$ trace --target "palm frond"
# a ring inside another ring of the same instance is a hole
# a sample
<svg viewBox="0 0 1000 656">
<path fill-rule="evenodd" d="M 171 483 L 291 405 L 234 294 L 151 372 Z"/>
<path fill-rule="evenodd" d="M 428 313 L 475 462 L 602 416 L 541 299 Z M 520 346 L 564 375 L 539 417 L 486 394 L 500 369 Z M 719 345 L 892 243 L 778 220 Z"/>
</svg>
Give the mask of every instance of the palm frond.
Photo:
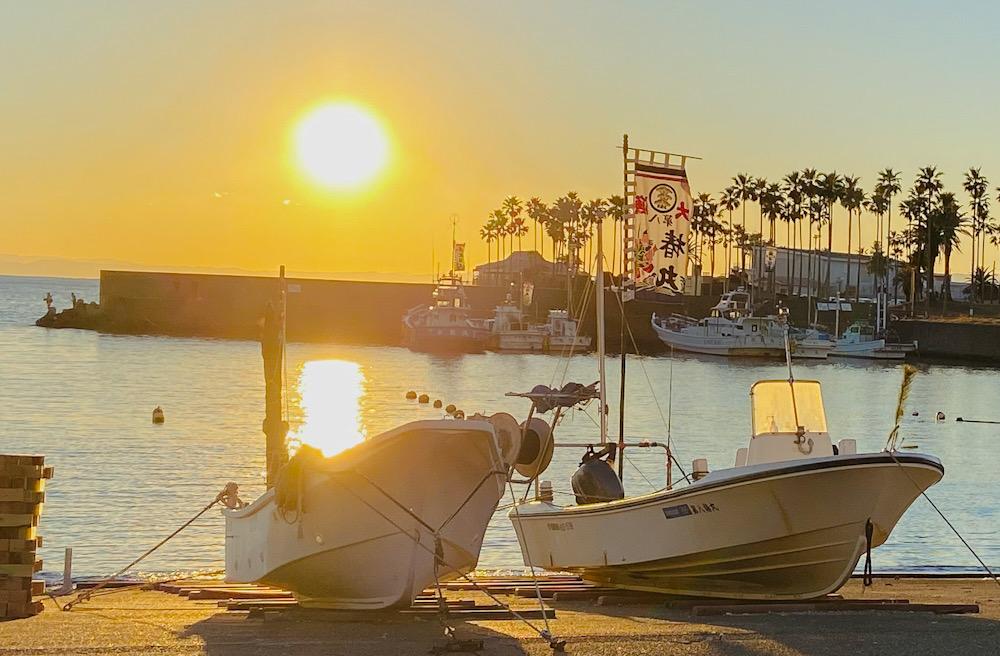
<svg viewBox="0 0 1000 656">
<path fill-rule="evenodd" d="M 886 446 L 886 450 L 895 450 L 901 419 L 904 413 L 905 403 L 908 397 L 913 380 L 917 372 L 916 368 L 909 364 L 905 364 L 903 370 L 903 377 L 899 393 L 895 417 L 895 425 L 889 436 Z"/>
</svg>

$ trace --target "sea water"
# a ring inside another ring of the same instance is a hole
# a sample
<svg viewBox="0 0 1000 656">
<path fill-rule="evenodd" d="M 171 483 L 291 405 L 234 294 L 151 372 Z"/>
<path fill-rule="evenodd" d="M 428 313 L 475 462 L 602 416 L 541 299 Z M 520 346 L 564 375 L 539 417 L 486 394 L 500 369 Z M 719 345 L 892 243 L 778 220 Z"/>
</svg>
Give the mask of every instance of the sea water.
<svg viewBox="0 0 1000 656">
<path fill-rule="evenodd" d="M 74 575 L 103 575 L 119 570 L 207 506 L 229 480 L 238 483 L 242 498 L 252 500 L 264 490 L 263 370 L 259 344 L 249 341 L 106 335 L 90 331 L 42 329 L 32 323 L 45 312 L 44 296 L 50 291 L 58 308 L 69 307 L 71 292 L 87 301 L 98 300 L 98 280 L 0 277 L 0 453 L 43 454 L 54 470 L 39 528 L 45 572 L 58 579 L 65 547 L 73 548 Z M 319 446 L 328 456 L 408 420 L 442 417 L 442 411 L 404 399 L 410 389 L 473 413 L 508 412 L 520 420 L 528 414 L 529 402 L 504 394 L 572 380 L 588 384 L 597 379 L 596 356 L 503 355 L 489 354 L 443 358 L 396 348 L 292 343 L 287 348 L 288 413 L 291 439 Z M 903 444 L 940 457 L 947 471 L 942 482 L 928 490 L 931 498 L 987 563 L 1000 569 L 1000 528 L 998 524 L 1000 425 L 956 422 L 956 418 L 1000 421 L 1000 377 L 994 368 L 920 364 L 902 423 Z M 668 427 L 678 460 L 687 467 L 694 458 L 707 458 L 711 469 L 730 467 L 749 436 L 749 388 L 756 380 L 788 377 L 782 364 L 693 357 L 629 358 L 624 432 L 629 440 L 666 440 Z M 893 425 L 902 368 L 900 363 L 834 361 L 795 364 L 795 377 L 822 382 L 831 437 L 857 439 L 859 452 L 881 450 Z M 902 518 L 887 543 L 872 554 L 875 571 L 976 571 L 977 561 L 925 499 L 918 499 Z M 210 572 L 224 567 L 224 521 L 215 507 L 135 567 L 141 573 Z M 521 570 L 524 566 L 506 508 L 499 509 L 490 521 L 479 564 L 483 570 Z M 629 449 L 624 482 L 630 495 L 662 488 L 666 475 L 661 449 Z M 569 480 L 582 455 L 577 449 L 558 449 L 544 478 L 553 482 L 557 502 L 573 502 Z M 571 411 L 556 431 L 560 441 L 581 442 L 597 440 L 597 403 L 582 411 Z M 617 434 L 619 362 L 608 359 L 611 432 Z M 150 412 L 159 405 L 165 411 L 166 423 L 153 425 Z M 839 503 L 833 498 L 816 500 L 821 505 Z"/>
</svg>

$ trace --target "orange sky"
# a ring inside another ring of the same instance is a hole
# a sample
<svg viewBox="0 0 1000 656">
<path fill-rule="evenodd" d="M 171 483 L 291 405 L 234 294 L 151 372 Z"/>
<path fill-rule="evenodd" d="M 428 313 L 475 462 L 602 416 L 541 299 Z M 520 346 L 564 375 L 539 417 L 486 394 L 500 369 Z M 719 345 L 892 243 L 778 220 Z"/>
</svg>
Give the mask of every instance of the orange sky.
<svg viewBox="0 0 1000 656">
<path fill-rule="evenodd" d="M 960 194 L 961 172 L 978 165 L 994 184 L 1000 182 L 1000 146 L 995 128 L 997 47 L 987 27 L 996 24 L 997 9 L 949 10 L 922 1 L 879 7 L 849 1 L 834 7 L 777 3 L 754 9 L 738 3 L 602 2 L 341 2 L 28 3 L 6 8 L 0 26 L 0 101 L 4 118 L 0 133 L 0 254 L 127 261 L 143 267 L 207 267 L 325 272 L 382 272 L 388 276 L 429 274 L 432 254 L 444 257 L 450 242 L 449 215 L 460 215 L 459 241 L 468 241 L 473 262 L 486 259 L 478 228 L 507 194 L 552 199 L 572 189 L 586 199 L 620 193 L 620 142 L 623 131 L 639 146 L 703 156 L 690 169 L 693 191 L 717 192 L 741 170 L 776 181 L 790 170 L 809 167 L 858 174 L 869 189 L 879 169 L 893 165 L 909 185 L 918 167 L 933 164 L 945 172 L 945 185 Z M 326 192 L 310 183 L 291 159 L 290 144 L 295 121 L 314 106 L 329 100 L 347 100 L 369 106 L 389 130 L 393 156 L 384 177 L 363 193 Z"/>
</svg>

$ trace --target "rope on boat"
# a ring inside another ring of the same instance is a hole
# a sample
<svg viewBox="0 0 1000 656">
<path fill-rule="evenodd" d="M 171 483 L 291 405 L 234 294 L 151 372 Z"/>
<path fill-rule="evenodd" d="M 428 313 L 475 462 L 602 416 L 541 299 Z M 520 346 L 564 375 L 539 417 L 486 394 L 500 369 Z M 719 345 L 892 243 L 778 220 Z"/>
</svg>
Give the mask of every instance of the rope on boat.
<svg viewBox="0 0 1000 656">
<path fill-rule="evenodd" d="M 865 530 L 866 546 L 866 557 L 862 581 L 863 588 L 867 588 L 873 585 L 871 558 L 871 554 L 873 531 L 873 524 L 870 518 L 866 520 Z"/>
<path fill-rule="evenodd" d="M 566 641 L 560 641 L 552 636 L 545 611 L 541 601 L 541 593 L 532 567 L 532 574 L 546 627 L 543 631 L 498 598 L 486 588 L 482 587 L 467 574 L 460 574 L 460 577 L 466 580 L 478 591 L 483 593 L 505 609 L 513 616 L 533 630 L 541 637 L 549 642 L 550 647 L 555 651 L 563 651 Z M 443 548 L 439 552 L 437 548 L 431 549 L 420 541 L 418 533 L 415 537 L 391 518 L 345 485 L 341 484 L 344 489 L 414 542 L 416 546 L 430 553 L 435 559 L 435 575 L 437 579 L 437 566 L 445 565 L 454 570 L 458 571 L 457 567 L 449 563 L 444 559 Z M 435 537 L 436 548 L 441 543 L 437 533 L 422 520 L 411 512 L 407 510 L 419 523 L 428 528 Z M 376 487 L 381 493 L 398 506 L 403 507 L 386 492 Z M 495 474 L 502 473 L 506 476 L 506 472 L 500 472 L 494 471 L 489 473 L 484 480 Z M 508 476 L 507 483 L 513 497 L 514 493 Z M 332 480 L 339 483 L 336 478 L 331 476 Z"/>
<path fill-rule="evenodd" d="M 90 599 L 96 592 L 104 588 L 114 580 L 129 570 L 197 520 L 206 512 L 216 505 L 221 503 L 231 508 L 239 507 L 241 503 L 236 495 L 237 487 L 235 483 L 230 482 L 224 488 L 213 500 L 186 522 L 169 535 L 119 571 L 103 580 L 95 587 L 81 593 L 60 608 L 64 611 L 68 611 L 78 604 Z"/>
<path fill-rule="evenodd" d="M 898 460 L 893 451 L 886 451 L 889 455 L 915 487 L 919 490 L 921 495 L 929 502 L 931 506 L 960 540 L 994 581 L 1000 586 L 1000 580 L 966 540 L 927 494 L 925 490 L 918 485 Z"/>
</svg>

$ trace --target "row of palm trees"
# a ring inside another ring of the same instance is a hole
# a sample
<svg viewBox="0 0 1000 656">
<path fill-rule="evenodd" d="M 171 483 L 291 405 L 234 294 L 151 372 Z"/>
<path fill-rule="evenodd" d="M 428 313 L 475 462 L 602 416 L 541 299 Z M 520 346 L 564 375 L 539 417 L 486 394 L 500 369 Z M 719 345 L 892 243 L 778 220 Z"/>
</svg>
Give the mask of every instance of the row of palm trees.
<svg viewBox="0 0 1000 656">
<path fill-rule="evenodd" d="M 724 255 L 727 278 L 746 276 L 748 258 L 756 245 L 781 245 L 790 249 L 784 272 L 788 292 L 794 295 L 834 293 L 831 275 L 834 230 L 842 225 L 847 238 L 847 292 L 857 298 L 863 258 L 852 261 L 853 254 L 869 256 L 866 270 L 882 279 L 885 286 L 900 285 L 908 296 L 923 296 L 929 305 L 932 287 L 936 259 L 943 255 L 945 272 L 944 303 L 950 300 L 951 256 L 960 249 L 962 235 L 971 236 L 972 293 L 974 300 L 983 300 L 987 288 L 992 288 L 992 274 L 986 264 L 986 245 L 1000 243 L 1000 225 L 990 217 L 989 182 L 977 167 L 965 172 L 962 187 L 970 198 L 964 210 L 953 192 L 945 190 L 936 166 L 921 167 L 904 196 L 900 173 L 889 167 L 880 172 L 870 192 L 864 190 L 858 176 L 806 169 L 791 172 L 775 183 L 741 172 L 717 197 L 701 192 L 694 201 L 689 259 L 693 274 L 707 269 L 715 277 L 717 255 Z M 490 214 L 479 235 L 487 242 L 490 261 L 495 241 L 497 261 L 503 259 L 528 232 L 527 220 L 534 222 L 534 246 L 544 257 L 546 236 L 551 243 L 552 260 L 567 262 L 573 269 L 591 260 L 588 252 L 598 217 L 606 217 L 614 222 L 616 238 L 625 213 L 622 195 L 584 202 L 576 192 L 568 192 L 549 205 L 536 197 L 524 202 L 512 195 Z M 869 224 L 870 247 L 864 247 L 865 213 L 874 219 Z M 902 263 L 890 282 L 889 256 Z M 747 209 L 756 203 L 758 220 L 748 225 Z M 905 221 L 893 229 L 894 200 L 899 196 L 897 216 Z"/>
<path fill-rule="evenodd" d="M 623 211 L 624 201 L 621 196 L 583 201 L 576 192 L 571 191 L 556 199 L 550 206 L 535 196 L 525 203 L 515 195 L 506 197 L 499 208 L 491 212 L 480 231 L 480 236 L 487 243 L 488 259 L 492 263 L 493 252 L 491 244 L 496 243 L 496 259 L 500 261 L 513 251 L 515 237 L 518 250 L 522 250 L 521 239 L 528 231 L 527 220 L 532 221 L 536 227 L 533 231 L 534 249 L 544 256 L 546 236 L 551 243 L 551 252 L 553 261 L 568 263 L 573 270 L 590 261 L 589 251 L 598 218 L 606 217 L 618 224 L 624 215 Z"/>
<path fill-rule="evenodd" d="M 972 236 L 971 265 L 975 280 L 988 281 L 985 244 L 998 245 L 1000 225 L 991 219 L 987 180 L 978 168 L 970 168 L 964 175 L 963 188 L 969 195 L 968 213 L 962 209 L 953 192 L 945 191 L 937 167 L 921 167 L 898 208 L 906 223 L 895 231 L 892 225 L 893 199 L 902 193 L 900 174 L 890 168 L 881 171 L 871 192 L 865 193 L 858 177 L 834 172 L 823 174 L 811 168 L 792 172 L 776 183 L 739 173 L 715 201 L 709 193 L 697 196 L 694 229 L 713 256 L 710 270 L 714 276 L 714 255 L 716 244 L 726 247 L 727 265 L 732 248 L 738 250 L 741 271 L 745 271 L 747 252 L 757 244 L 777 245 L 776 222 L 785 222 L 784 246 L 797 249 L 786 262 L 786 279 L 791 293 L 802 294 L 802 266 L 808 266 L 806 281 L 817 280 L 820 294 L 832 292 L 830 272 L 832 257 L 826 257 L 825 273 L 822 269 L 823 231 L 827 231 L 825 251 L 831 254 L 837 205 L 846 211 L 847 261 L 847 288 L 857 296 L 861 273 L 861 257 L 853 273 L 851 259 L 856 244 L 858 255 L 870 254 L 869 272 L 889 276 L 887 255 L 904 262 L 898 281 L 909 296 L 909 272 L 914 270 L 915 293 L 933 289 L 933 271 L 938 254 L 944 255 L 945 279 L 943 301 L 950 300 L 951 255 L 960 249 L 962 235 Z M 864 212 L 874 216 L 874 240 L 867 250 L 863 245 Z M 747 205 L 756 202 L 759 212 L 758 232 L 751 233 L 746 218 Z M 986 284 L 973 284 L 973 294 L 981 301 Z M 732 212 L 743 209 L 739 226 L 735 223 Z M 816 258 L 817 272 L 810 271 Z M 931 294 L 923 294 L 929 304 Z"/>
</svg>

